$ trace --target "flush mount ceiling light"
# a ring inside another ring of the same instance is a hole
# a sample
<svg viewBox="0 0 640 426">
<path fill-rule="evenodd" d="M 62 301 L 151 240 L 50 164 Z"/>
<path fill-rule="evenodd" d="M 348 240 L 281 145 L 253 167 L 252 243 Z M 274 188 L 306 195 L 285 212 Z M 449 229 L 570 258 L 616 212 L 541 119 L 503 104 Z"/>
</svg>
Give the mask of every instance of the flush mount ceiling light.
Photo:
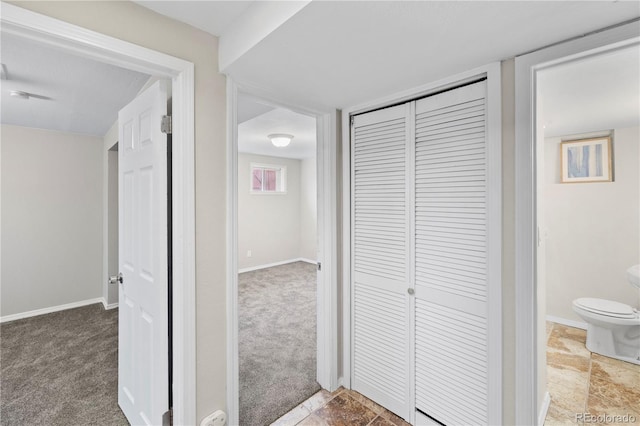
<svg viewBox="0 0 640 426">
<path fill-rule="evenodd" d="M 30 95 L 31 94 L 21 91 L 15 90 L 11 90 L 10 92 L 10 96 L 15 97 L 22 99 L 29 99 Z"/>
<path fill-rule="evenodd" d="M 289 145 L 294 136 L 289 134 L 272 134 L 268 135 L 268 137 L 271 141 L 274 146 L 279 147 L 285 147 Z"/>
</svg>

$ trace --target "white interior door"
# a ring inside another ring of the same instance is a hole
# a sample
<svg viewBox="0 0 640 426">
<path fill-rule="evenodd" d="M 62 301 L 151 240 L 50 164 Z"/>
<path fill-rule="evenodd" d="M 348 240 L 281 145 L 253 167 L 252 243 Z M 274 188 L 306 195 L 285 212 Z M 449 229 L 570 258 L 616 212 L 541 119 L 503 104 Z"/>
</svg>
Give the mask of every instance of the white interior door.
<svg viewBox="0 0 640 426">
<path fill-rule="evenodd" d="M 491 401 L 489 389 L 489 333 L 501 330 L 490 330 L 488 303 L 489 274 L 489 247 L 487 241 L 488 202 L 487 177 L 487 144 L 486 85 L 484 81 L 416 101 L 415 134 L 415 209 L 416 296 L 415 305 L 415 376 L 416 410 L 420 413 L 445 425 L 493 424 L 488 415 Z M 418 424 L 438 424 L 426 421 Z"/>
<path fill-rule="evenodd" d="M 162 425 L 162 416 L 168 409 L 168 357 L 168 283 L 167 152 L 167 136 L 161 132 L 161 117 L 167 113 L 167 81 L 158 81 L 119 112 L 119 269 L 122 275 L 119 299 L 118 402 L 131 425 Z"/>
<path fill-rule="evenodd" d="M 410 418 L 413 405 L 411 398 L 411 372 L 410 327 L 412 299 L 408 291 L 411 287 L 410 236 L 410 200 L 409 187 L 411 166 L 407 154 L 412 130 L 409 119 L 412 103 L 355 116 L 352 128 L 352 350 L 352 388 L 406 419 Z"/>
<path fill-rule="evenodd" d="M 486 80 L 403 104 L 355 116 L 351 127 L 352 158 L 352 387 L 397 414 L 420 425 L 495 424 L 492 376 L 501 374 L 490 361 L 490 350 L 501 330 L 489 308 L 489 290 L 500 284 L 490 282 L 500 253 L 490 235 L 492 221 L 501 207 L 490 170 L 499 165 L 489 144 Z"/>
</svg>

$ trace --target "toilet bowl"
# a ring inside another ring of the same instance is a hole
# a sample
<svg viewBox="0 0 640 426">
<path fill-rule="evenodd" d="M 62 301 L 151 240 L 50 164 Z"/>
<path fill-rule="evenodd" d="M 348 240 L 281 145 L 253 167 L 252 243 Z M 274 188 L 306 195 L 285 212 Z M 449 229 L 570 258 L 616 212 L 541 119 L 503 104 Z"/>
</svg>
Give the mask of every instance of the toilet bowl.
<svg viewBox="0 0 640 426">
<path fill-rule="evenodd" d="M 587 324 L 587 337 L 586 346 L 589 351 L 640 365 L 640 314 L 630 306 L 620 303 L 602 299 L 590 298 L 581 298 L 573 301 L 573 309 Z"/>
<path fill-rule="evenodd" d="M 640 312 L 628 305 L 613 301 L 595 298 L 580 298 L 573 301 L 573 309 L 587 324 L 587 335 L 586 348 L 592 352 L 640 365 Z M 627 270 L 627 277 L 632 286 L 640 288 L 640 265 L 635 265 Z"/>
</svg>

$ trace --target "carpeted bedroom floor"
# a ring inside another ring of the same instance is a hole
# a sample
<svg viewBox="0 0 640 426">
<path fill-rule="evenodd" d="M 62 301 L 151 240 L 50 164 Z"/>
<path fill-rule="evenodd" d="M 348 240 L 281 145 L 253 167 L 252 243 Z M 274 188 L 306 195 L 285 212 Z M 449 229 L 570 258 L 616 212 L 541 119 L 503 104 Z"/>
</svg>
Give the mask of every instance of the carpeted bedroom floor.
<svg viewBox="0 0 640 426">
<path fill-rule="evenodd" d="M 98 425 L 120 426 L 129 424 L 117 404 L 117 387 L 118 313 L 117 309 L 106 311 L 99 304 L 9 322 L 0 325 L 0 425 L 26 425 L 75 426 Z"/>
<path fill-rule="evenodd" d="M 240 426 L 257 426 L 268 425 L 319 390 L 316 379 L 316 265 L 301 262 L 239 274 L 239 354 L 240 384 Z"/>
</svg>

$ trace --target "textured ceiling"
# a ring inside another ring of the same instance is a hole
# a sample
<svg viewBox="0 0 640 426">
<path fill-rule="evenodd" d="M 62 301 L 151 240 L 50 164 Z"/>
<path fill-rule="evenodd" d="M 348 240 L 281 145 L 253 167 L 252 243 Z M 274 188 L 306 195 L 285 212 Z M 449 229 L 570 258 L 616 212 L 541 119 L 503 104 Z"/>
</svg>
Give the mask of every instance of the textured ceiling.
<svg viewBox="0 0 640 426">
<path fill-rule="evenodd" d="M 118 111 L 133 99 L 151 76 L 83 58 L 33 41 L 2 33 L 1 38 L 0 62 L 6 66 L 7 79 L 1 82 L 1 123 L 7 124 L 100 136 L 104 135 L 116 120 Z M 9 96 L 12 90 L 27 92 L 34 96 L 27 100 Z"/>
</svg>

